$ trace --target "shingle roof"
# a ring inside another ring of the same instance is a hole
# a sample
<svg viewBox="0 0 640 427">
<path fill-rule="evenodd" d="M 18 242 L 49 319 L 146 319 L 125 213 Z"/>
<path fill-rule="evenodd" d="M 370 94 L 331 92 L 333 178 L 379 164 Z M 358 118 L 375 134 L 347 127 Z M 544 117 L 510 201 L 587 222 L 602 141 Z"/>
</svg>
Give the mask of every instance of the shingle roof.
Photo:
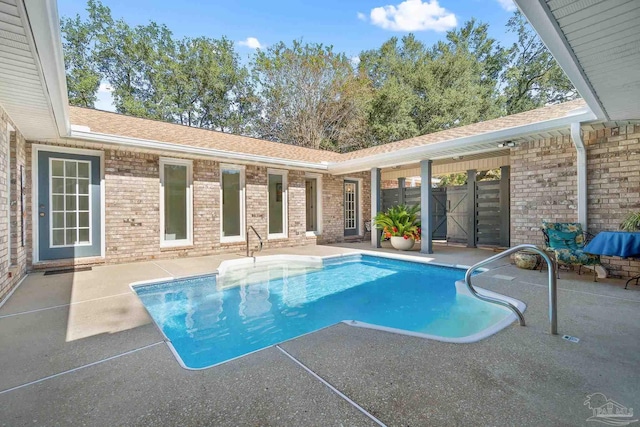
<svg viewBox="0 0 640 427">
<path fill-rule="evenodd" d="M 325 161 L 338 161 L 342 155 L 330 151 L 313 149 L 210 130 L 153 120 L 139 118 L 120 114 L 92 109 L 70 106 L 70 120 L 73 125 L 86 126 L 93 132 L 183 145 L 277 158 L 318 163 Z"/>
<path fill-rule="evenodd" d="M 563 117 L 571 111 L 587 105 L 582 98 L 564 103 L 540 108 L 520 113 L 437 132 L 399 141 L 372 147 L 344 154 L 341 160 L 347 160 L 366 157 L 372 155 L 393 152 L 399 150 L 418 146 L 422 146 L 455 139 L 473 136 L 505 129 Z"/>
<path fill-rule="evenodd" d="M 337 162 L 392 152 L 408 148 L 432 144 L 460 138 L 467 137 L 563 117 L 569 112 L 587 105 L 582 99 L 541 108 L 521 113 L 416 137 L 343 154 L 322 150 L 318 150 L 198 128 L 134 117 L 91 109 L 70 106 L 70 120 L 73 125 L 87 126 L 93 132 L 205 148 L 284 159 L 317 163 L 324 162 Z"/>
</svg>

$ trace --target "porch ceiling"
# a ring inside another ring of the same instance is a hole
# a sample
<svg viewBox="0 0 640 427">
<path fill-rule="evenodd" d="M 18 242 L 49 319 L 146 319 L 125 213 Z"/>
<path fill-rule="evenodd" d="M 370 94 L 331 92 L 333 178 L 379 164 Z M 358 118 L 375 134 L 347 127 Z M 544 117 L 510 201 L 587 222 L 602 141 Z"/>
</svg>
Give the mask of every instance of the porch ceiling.
<svg viewBox="0 0 640 427">
<path fill-rule="evenodd" d="M 520 8 L 598 118 L 604 120 L 617 120 L 636 119 L 640 117 L 640 105 L 637 101 L 640 97 L 640 28 L 637 24 L 640 20 L 640 1 L 631 0 L 515 0 Z"/>
<path fill-rule="evenodd" d="M 62 57 L 59 30 L 59 21 L 55 1 L 43 0 L 30 1 L 16 0 L 0 0 L 0 93 L 0 105 L 27 139 L 44 139 L 55 138 L 60 134 L 66 134 L 68 123 L 65 114 L 67 99 L 63 65 L 60 61 Z M 36 39 L 42 42 L 36 44 Z M 41 60 L 40 53 L 45 60 Z"/>
</svg>

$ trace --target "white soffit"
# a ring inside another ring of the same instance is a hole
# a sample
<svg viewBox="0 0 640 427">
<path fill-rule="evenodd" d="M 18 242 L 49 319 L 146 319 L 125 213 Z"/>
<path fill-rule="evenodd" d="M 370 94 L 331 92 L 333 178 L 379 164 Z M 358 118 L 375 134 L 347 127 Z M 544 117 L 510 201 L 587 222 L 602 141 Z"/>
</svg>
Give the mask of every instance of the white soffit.
<svg viewBox="0 0 640 427">
<path fill-rule="evenodd" d="M 640 20 L 640 1 L 636 0 L 515 0 L 518 5 L 590 107 L 601 120 L 626 120 L 640 118 Z"/>
<path fill-rule="evenodd" d="M 60 62 L 62 58 L 58 16 L 55 1 L 41 0 L 28 2 L 28 10 L 23 0 L 0 0 L 0 104 L 24 136 L 30 140 L 39 140 L 55 138 L 68 132 L 68 103 L 64 78 L 64 65 Z M 30 21 L 29 12 L 36 21 L 36 25 Z M 47 61 L 38 55 L 40 50 Z"/>
</svg>

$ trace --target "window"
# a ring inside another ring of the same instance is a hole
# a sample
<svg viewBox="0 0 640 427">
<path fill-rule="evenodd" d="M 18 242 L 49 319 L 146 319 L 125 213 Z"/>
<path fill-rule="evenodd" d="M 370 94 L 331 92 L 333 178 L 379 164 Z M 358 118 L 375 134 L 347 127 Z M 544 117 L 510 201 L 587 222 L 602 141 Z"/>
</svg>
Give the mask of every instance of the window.
<svg viewBox="0 0 640 427">
<path fill-rule="evenodd" d="M 268 238 L 286 238 L 288 233 L 287 226 L 287 171 L 272 170 L 268 170 Z"/>
<path fill-rule="evenodd" d="M 322 233 L 322 180 L 320 174 L 315 174 L 307 173 L 305 177 L 305 207 L 306 229 L 306 234 L 311 237 L 323 234 Z"/>
<path fill-rule="evenodd" d="M 86 161 L 50 158 L 50 210 L 51 226 L 50 247 L 61 247 L 91 244 L 91 212 L 90 208 L 91 188 L 90 184 L 91 168 L 91 163 Z"/>
<path fill-rule="evenodd" d="M 187 160 L 167 159 L 161 159 L 160 163 L 161 237 L 161 246 L 166 247 L 192 245 L 192 240 L 192 162 Z"/>
<path fill-rule="evenodd" d="M 231 165 L 221 165 L 221 202 L 222 200 L 221 213 L 222 218 L 221 225 L 221 242 L 230 242 L 245 241 L 244 231 L 245 227 L 245 199 L 244 195 L 245 183 L 245 174 L 244 167 Z"/>
<path fill-rule="evenodd" d="M 13 128 L 10 126 L 8 126 L 6 137 L 6 160 L 7 182 L 7 192 L 8 196 L 7 209 L 7 220 L 8 230 L 7 245 L 8 249 L 9 265 L 12 265 L 13 258 L 12 253 L 12 239 L 13 225 L 11 221 L 11 201 L 14 195 L 13 188 L 11 185 L 11 133 L 13 132 Z"/>
</svg>

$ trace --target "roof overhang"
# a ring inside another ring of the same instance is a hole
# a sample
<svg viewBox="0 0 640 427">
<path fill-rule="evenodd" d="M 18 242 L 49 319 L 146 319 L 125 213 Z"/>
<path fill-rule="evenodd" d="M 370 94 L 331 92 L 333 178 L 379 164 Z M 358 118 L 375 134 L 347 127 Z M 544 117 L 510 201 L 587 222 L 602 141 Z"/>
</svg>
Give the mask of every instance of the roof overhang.
<svg viewBox="0 0 640 427">
<path fill-rule="evenodd" d="M 22 134 L 29 140 L 45 140 L 67 135 L 70 129 L 67 90 L 58 14 L 56 0 L 3 0 L 3 6 L 0 10 L 0 85 L 0 105 L 7 113 Z"/>
<path fill-rule="evenodd" d="M 628 120 L 640 118 L 640 105 L 637 101 L 640 97 L 640 52 L 640 28 L 637 24 L 640 20 L 640 2 L 624 0 L 560 1 L 530 0 L 514 0 L 520 9 L 599 120 Z"/>
<path fill-rule="evenodd" d="M 420 160 L 437 160 L 455 157 L 472 155 L 503 150 L 498 143 L 527 137 L 533 135 L 565 129 L 569 129 L 572 123 L 580 123 L 595 120 L 596 116 L 586 107 L 569 112 L 566 116 L 515 127 L 501 129 L 496 131 L 419 146 L 404 149 L 389 153 L 383 153 L 329 164 L 329 172 L 333 174 L 346 174 L 376 168 L 400 166 L 414 163 Z"/>
<path fill-rule="evenodd" d="M 250 154 L 171 143 L 114 135 L 93 132 L 86 130 L 72 127 L 69 137 L 63 139 L 67 141 L 74 141 L 95 143 L 117 147 L 124 147 L 137 150 L 147 150 L 157 152 L 164 152 L 197 156 L 214 160 L 242 163 L 282 167 L 290 169 L 321 171 L 327 171 L 329 165 L 323 162 L 317 163 Z"/>
</svg>

